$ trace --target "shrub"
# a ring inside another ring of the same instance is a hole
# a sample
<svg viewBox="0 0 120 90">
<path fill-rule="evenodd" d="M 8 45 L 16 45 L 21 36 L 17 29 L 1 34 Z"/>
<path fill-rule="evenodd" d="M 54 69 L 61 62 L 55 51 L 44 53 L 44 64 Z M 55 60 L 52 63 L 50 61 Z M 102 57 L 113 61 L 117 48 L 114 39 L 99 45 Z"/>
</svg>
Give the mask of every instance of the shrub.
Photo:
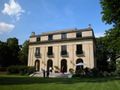
<svg viewBox="0 0 120 90">
<path fill-rule="evenodd" d="M 86 67 L 84 70 L 86 76 L 91 76 L 92 73 L 90 68 Z"/>
<path fill-rule="evenodd" d="M 92 75 L 93 76 L 97 77 L 98 75 L 99 77 L 101 72 L 96 68 L 92 68 L 94 69 L 91 69 Z"/>
<path fill-rule="evenodd" d="M 19 71 L 18 66 L 10 66 L 7 68 L 7 72 L 10 74 L 15 74 L 19 73 Z"/>
<path fill-rule="evenodd" d="M 71 74 L 74 74 L 74 69 L 72 68 L 70 68 L 69 71 Z"/>
<path fill-rule="evenodd" d="M 32 67 L 28 67 L 27 72 L 27 74 L 33 74 L 31 73 L 35 72 L 35 67 L 31 66 Z"/>
<path fill-rule="evenodd" d="M 7 69 L 7 67 L 0 67 L 0 72 L 5 72 Z"/>
<path fill-rule="evenodd" d="M 54 69 L 55 73 L 59 73 L 60 71 L 59 67 L 58 66 L 54 66 L 55 70 Z"/>
<path fill-rule="evenodd" d="M 35 68 L 33 67 L 21 66 L 10 66 L 7 68 L 7 72 L 10 74 L 19 74 L 23 75 L 26 74 L 30 74 L 34 72 L 35 72 Z"/>
</svg>

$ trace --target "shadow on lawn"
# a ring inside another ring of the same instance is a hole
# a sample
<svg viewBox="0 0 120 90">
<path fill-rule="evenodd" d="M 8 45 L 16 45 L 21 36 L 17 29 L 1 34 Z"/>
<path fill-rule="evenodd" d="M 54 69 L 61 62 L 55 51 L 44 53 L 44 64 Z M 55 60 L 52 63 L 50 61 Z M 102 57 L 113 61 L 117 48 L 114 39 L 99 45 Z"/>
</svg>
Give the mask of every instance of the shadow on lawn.
<svg viewBox="0 0 120 90">
<path fill-rule="evenodd" d="M 45 78 L 31 77 L 0 77 L 0 85 L 12 85 L 27 84 L 38 84 L 49 83 L 64 84 L 69 84 L 78 83 L 87 82 L 90 83 L 88 82 L 93 83 L 98 83 L 111 81 L 116 80 L 120 80 L 120 78 L 109 77 L 105 78 Z"/>
</svg>

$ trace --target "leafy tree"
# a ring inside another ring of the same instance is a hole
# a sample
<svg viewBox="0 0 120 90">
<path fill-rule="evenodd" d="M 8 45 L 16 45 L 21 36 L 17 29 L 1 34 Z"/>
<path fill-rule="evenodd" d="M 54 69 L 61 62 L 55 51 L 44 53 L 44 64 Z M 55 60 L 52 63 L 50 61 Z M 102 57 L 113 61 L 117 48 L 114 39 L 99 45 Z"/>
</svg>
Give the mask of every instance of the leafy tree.
<svg viewBox="0 0 120 90">
<path fill-rule="evenodd" d="M 118 28 L 111 28 L 113 29 L 108 29 L 110 30 L 106 31 L 106 36 L 105 37 L 106 41 L 106 45 L 108 49 L 109 50 L 117 55 L 118 54 L 120 54 L 120 29 Z"/>
<path fill-rule="evenodd" d="M 112 24 L 113 26 L 114 27 L 106 31 L 105 35 L 104 39 L 105 37 L 105 45 L 107 48 L 108 53 L 110 58 L 110 62 L 108 67 L 109 67 L 110 70 L 115 70 L 116 64 L 115 66 L 116 62 L 116 60 L 115 62 L 117 56 L 120 55 L 120 15 L 119 17 L 120 13 L 120 0 L 100 0 L 100 1 L 102 8 L 102 16 L 103 14 L 102 19 L 103 21 L 107 23 L 105 24 Z"/>
<path fill-rule="evenodd" d="M 103 10 L 102 9 L 102 13 L 103 15 L 102 20 L 109 24 L 112 24 L 116 27 L 120 27 L 120 0 L 100 0 L 101 5 Z"/>
<path fill-rule="evenodd" d="M 9 47 L 8 48 L 7 43 L 3 42 L 0 41 L 0 67 L 6 67 L 10 65 L 11 63 L 10 59 L 9 61 L 11 54 Z"/>
<path fill-rule="evenodd" d="M 21 64 L 26 65 L 27 65 L 28 55 L 28 46 L 29 42 L 26 40 L 23 44 L 21 49 L 19 53 L 19 59 L 21 63 Z"/>
<path fill-rule="evenodd" d="M 19 64 L 18 53 L 20 50 L 18 43 L 18 39 L 16 38 L 8 38 L 7 40 L 7 44 L 9 48 L 12 55 L 9 57 L 9 61 L 10 60 L 12 65 L 14 65 Z"/>
<path fill-rule="evenodd" d="M 99 70 L 100 71 L 107 71 L 108 69 L 108 60 L 107 62 L 108 58 L 108 53 L 107 49 L 105 45 L 105 41 L 104 37 L 99 37 L 101 38 L 96 38 L 96 55 L 97 59 L 96 57 L 97 61 L 97 67 Z"/>
</svg>

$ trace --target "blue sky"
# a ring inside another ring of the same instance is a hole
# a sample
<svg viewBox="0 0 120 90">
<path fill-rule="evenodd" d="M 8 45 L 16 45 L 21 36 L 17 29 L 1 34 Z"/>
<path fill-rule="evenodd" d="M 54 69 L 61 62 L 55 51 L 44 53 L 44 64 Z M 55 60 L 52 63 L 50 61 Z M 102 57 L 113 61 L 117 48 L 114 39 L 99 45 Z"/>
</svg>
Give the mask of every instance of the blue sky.
<svg viewBox="0 0 120 90">
<path fill-rule="evenodd" d="M 90 23 L 92 27 L 96 36 L 102 36 L 105 31 L 111 27 L 110 25 L 106 25 L 101 19 L 102 17 L 101 12 L 102 10 L 98 0 L 0 0 L 0 40 L 2 41 L 6 41 L 7 38 L 11 37 L 15 37 L 19 39 L 19 44 L 22 44 L 25 40 L 29 39 L 31 32 L 35 32 L 37 34 L 44 32 L 52 31 L 73 28 L 78 28 L 82 29 L 83 28 L 87 28 Z"/>
</svg>

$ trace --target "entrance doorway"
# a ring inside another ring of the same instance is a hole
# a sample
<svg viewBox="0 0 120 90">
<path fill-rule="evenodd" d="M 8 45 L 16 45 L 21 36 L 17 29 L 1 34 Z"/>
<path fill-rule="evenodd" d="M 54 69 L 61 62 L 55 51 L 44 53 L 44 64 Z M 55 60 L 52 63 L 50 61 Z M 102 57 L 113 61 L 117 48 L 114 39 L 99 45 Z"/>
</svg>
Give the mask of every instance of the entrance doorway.
<svg viewBox="0 0 120 90">
<path fill-rule="evenodd" d="M 81 70 L 83 69 L 83 65 L 79 65 L 77 66 L 76 67 L 76 71 Z M 82 63 L 81 64 L 83 63 L 83 60 L 81 59 L 77 59 L 76 62 L 76 64 Z"/>
<path fill-rule="evenodd" d="M 35 60 L 35 70 L 38 71 L 40 70 L 40 61 L 39 60 Z"/>
<path fill-rule="evenodd" d="M 53 62 L 50 58 L 47 62 L 47 71 L 51 71 L 49 70 L 53 68 Z"/>
<path fill-rule="evenodd" d="M 67 72 L 67 60 L 66 59 L 62 59 L 61 62 L 61 71 L 62 73 Z"/>
</svg>

